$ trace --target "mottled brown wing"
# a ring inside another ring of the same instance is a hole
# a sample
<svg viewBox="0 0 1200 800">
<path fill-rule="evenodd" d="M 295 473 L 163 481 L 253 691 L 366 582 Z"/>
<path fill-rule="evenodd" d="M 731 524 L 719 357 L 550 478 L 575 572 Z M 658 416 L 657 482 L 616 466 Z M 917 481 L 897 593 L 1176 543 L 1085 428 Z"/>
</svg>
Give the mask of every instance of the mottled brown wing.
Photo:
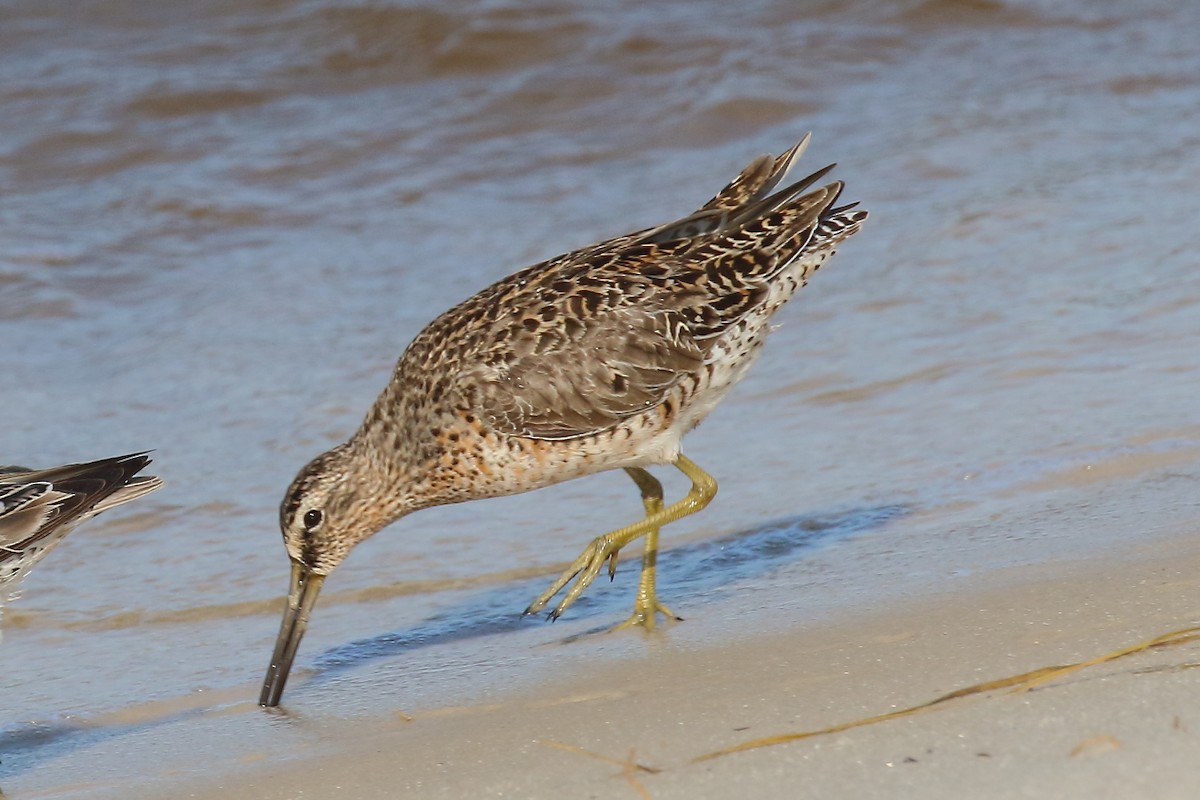
<svg viewBox="0 0 1200 800">
<path fill-rule="evenodd" d="M 474 367 L 467 384 L 475 387 L 471 401 L 485 423 L 507 434 L 542 439 L 567 439 L 598 433 L 631 416 L 658 405 L 683 375 L 700 367 L 703 357 L 701 351 L 674 313 L 626 309 L 604 310 L 567 330 L 551 344 L 501 362 Z"/>
</svg>

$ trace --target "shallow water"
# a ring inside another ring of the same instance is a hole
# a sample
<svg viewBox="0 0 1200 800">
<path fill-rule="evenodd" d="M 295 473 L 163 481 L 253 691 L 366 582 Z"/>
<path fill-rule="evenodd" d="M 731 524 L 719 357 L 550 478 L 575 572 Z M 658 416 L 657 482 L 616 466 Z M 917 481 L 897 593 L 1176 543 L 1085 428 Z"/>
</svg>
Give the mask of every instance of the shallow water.
<svg viewBox="0 0 1200 800">
<path fill-rule="evenodd" d="M 1009 566 L 1098 555 L 1194 523 L 1200 455 L 1196 344 L 1200 328 L 1196 206 L 1200 61 L 1193 41 L 1200 10 L 1110 2 L 674 3 L 466 3 L 200 2 L 181 5 L 103 1 L 8 8 L 0 30 L 0 333 L 6 345 L 2 462 L 50 465 L 151 448 L 166 489 L 83 527 L 34 571 L 3 616 L 0 784 L 12 797 L 106 797 L 178 780 L 248 756 L 284 759 L 333 721 L 476 701 L 598 659 L 637 659 L 656 647 L 693 648 L 960 584 Z M 292 717 L 269 716 L 252 707 L 276 631 L 288 570 L 275 523 L 277 502 L 298 467 L 354 429 L 406 343 L 439 310 L 530 261 L 691 211 L 759 152 L 782 150 L 812 129 L 807 167 L 831 162 L 873 218 L 791 306 L 752 374 L 688 441 L 688 453 L 722 482 L 712 507 L 665 532 L 660 591 L 689 621 L 648 643 L 637 635 L 575 638 L 624 618 L 637 575 L 631 558 L 613 585 L 597 585 L 554 627 L 517 615 L 592 535 L 635 518 L 641 505 L 624 475 L 603 475 L 523 496 L 421 512 L 367 543 L 329 580 L 286 697 Z"/>
</svg>

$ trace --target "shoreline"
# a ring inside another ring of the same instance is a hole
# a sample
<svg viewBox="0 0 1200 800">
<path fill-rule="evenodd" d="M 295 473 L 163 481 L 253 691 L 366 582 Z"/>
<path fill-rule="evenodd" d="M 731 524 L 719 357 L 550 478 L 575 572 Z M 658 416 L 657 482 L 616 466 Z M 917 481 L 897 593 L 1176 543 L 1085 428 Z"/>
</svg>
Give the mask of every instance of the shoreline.
<svg viewBox="0 0 1200 800">
<path fill-rule="evenodd" d="M 444 797 L 654 797 L 795 796 L 802 781 L 805 796 L 895 796 L 972 797 L 1056 796 L 1189 797 L 1200 778 L 1200 765 L 1187 756 L 1200 729 L 1200 684 L 1188 659 L 1200 659 L 1200 643 L 1163 647 L 1090 668 L 1026 693 L 996 690 L 947 702 L 917 715 L 699 762 L 695 758 L 754 739 L 839 725 L 925 703 L 956 690 L 1047 666 L 1077 662 L 1192 624 L 1200 614 L 1200 546 L 1184 533 L 1102 558 L 1001 570 L 981 577 L 976 589 L 918 597 L 885 610 L 848 613 L 839 619 L 810 621 L 789 632 L 690 651 L 663 645 L 642 656 L 553 679 L 533 690 L 407 713 L 397 710 L 382 721 L 291 718 L 285 723 L 313 727 L 307 750 L 283 761 L 247 754 L 245 762 L 220 775 L 138 795 L 157 798 Z"/>
</svg>

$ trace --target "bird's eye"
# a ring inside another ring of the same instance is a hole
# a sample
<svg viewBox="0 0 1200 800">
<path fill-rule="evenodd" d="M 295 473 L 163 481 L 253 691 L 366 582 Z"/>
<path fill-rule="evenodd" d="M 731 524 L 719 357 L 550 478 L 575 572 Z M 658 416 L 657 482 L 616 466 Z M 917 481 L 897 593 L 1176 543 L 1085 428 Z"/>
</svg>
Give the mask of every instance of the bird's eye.
<svg viewBox="0 0 1200 800">
<path fill-rule="evenodd" d="M 311 531 L 320 525 L 323 519 L 323 515 L 321 511 L 317 509 L 311 509 L 304 514 L 303 523 L 307 531 Z"/>
</svg>

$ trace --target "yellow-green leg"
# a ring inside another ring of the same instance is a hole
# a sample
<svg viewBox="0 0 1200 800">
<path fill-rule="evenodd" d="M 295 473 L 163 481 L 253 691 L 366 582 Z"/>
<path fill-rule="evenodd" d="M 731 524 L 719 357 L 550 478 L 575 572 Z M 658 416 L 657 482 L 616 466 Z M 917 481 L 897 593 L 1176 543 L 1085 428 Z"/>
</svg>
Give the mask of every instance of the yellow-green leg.
<svg viewBox="0 0 1200 800">
<path fill-rule="evenodd" d="M 573 579 L 578 578 L 559 604 L 549 615 L 555 620 L 581 595 L 616 552 L 641 536 L 647 537 L 643 561 L 643 567 L 634 613 L 625 625 L 642 624 L 652 628 L 655 613 L 659 611 L 674 616 L 656 601 L 654 584 L 658 531 L 663 526 L 703 509 L 717 492 L 717 483 L 712 477 L 681 453 L 673 464 L 692 481 L 692 487 L 684 498 L 664 508 L 661 504 L 661 487 L 655 479 L 643 470 L 628 471 L 643 491 L 643 500 L 647 510 L 646 519 L 597 537 L 559 578 L 525 610 L 526 614 L 537 613 Z M 658 498 L 655 511 L 650 508 L 656 494 Z M 645 484 L 641 476 L 650 479 Z"/>
<path fill-rule="evenodd" d="M 626 468 L 625 471 L 638 486 L 642 499 L 647 518 L 663 508 L 663 493 L 661 484 L 651 473 L 641 468 Z M 608 566 L 608 572 L 610 581 L 614 579 L 620 551 L 615 549 L 609 557 Z"/>
<path fill-rule="evenodd" d="M 649 631 L 654 629 L 658 612 L 669 618 L 677 620 L 683 619 L 657 600 L 656 591 L 656 569 L 659 533 L 660 528 L 656 527 L 646 531 L 641 571 L 633 612 L 630 617 L 612 629 L 617 630 L 636 625 L 640 625 Z M 647 519 L 664 508 L 661 483 L 644 469 L 630 468 L 625 470 L 639 487 Z M 614 551 L 609 558 L 609 574 L 611 579 L 615 571 L 618 551 Z"/>
</svg>

